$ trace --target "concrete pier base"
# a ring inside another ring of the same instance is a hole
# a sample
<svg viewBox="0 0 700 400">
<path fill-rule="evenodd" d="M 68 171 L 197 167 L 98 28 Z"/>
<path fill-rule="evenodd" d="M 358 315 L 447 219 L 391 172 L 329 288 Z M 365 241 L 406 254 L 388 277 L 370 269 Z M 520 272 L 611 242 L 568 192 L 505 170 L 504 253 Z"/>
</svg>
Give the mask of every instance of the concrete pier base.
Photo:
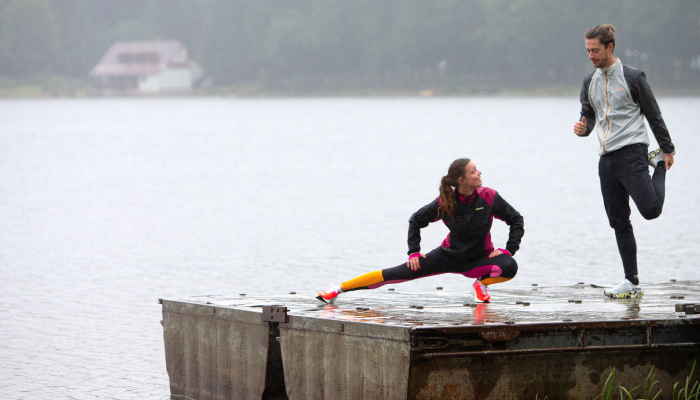
<svg viewBox="0 0 700 400">
<path fill-rule="evenodd" d="M 166 353 L 166 366 L 170 380 L 171 393 L 188 397 L 192 399 L 261 399 L 264 390 L 268 358 L 269 328 L 266 324 L 261 324 L 259 313 L 214 307 L 207 307 L 196 304 L 163 301 L 163 322 Z"/>
<path fill-rule="evenodd" d="M 318 304 L 311 294 L 274 297 L 236 296 L 200 296 L 174 300 L 162 300 L 166 363 L 173 395 L 197 399 L 542 399 L 595 398 L 601 391 L 606 379 L 615 367 L 614 383 L 629 389 L 642 384 L 653 365 L 656 382 L 654 394 L 661 389 L 658 399 L 671 398 L 672 384 L 686 380 L 694 361 L 700 358 L 700 320 L 694 313 L 700 303 L 700 285 L 696 282 L 678 282 L 646 286 L 644 299 L 606 300 L 600 287 L 592 286 L 513 288 L 492 293 L 492 304 L 474 304 L 471 296 L 442 290 L 409 292 L 378 290 L 353 292 L 341 295 L 336 305 Z"/>
</svg>

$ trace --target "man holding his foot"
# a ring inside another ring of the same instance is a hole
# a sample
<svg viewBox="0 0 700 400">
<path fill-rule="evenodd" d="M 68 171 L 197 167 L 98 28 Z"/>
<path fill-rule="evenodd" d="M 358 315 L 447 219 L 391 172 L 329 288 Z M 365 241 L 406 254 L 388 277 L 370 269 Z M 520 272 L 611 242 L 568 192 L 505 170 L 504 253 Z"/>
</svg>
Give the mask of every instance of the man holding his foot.
<svg viewBox="0 0 700 400">
<path fill-rule="evenodd" d="M 664 201 L 666 172 L 674 163 L 675 149 L 656 101 L 643 72 L 625 65 L 613 55 L 615 46 L 614 27 L 608 24 L 592 27 L 585 35 L 586 50 L 596 70 L 587 76 L 584 80 L 580 96 L 581 107 L 581 119 L 574 124 L 574 133 L 579 136 L 588 136 L 595 126 L 600 143 L 599 174 L 605 209 L 611 226 L 614 230 L 625 273 L 625 279 L 615 287 L 605 291 L 605 295 L 612 298 L 630 298 L 641 297 L 643 293 L 639 283 L 637 267 L 636 243 L 630 219 L 629 197 L 633 199 L 642 216 L 646 219 L 655 219 L 661 214 Z M 649 139 L 644 123 L 645 116 L 661 149 L 648 153 Z M 649 175 L 648 165 L 654 168 L 653 177 Z"/>
</svg>

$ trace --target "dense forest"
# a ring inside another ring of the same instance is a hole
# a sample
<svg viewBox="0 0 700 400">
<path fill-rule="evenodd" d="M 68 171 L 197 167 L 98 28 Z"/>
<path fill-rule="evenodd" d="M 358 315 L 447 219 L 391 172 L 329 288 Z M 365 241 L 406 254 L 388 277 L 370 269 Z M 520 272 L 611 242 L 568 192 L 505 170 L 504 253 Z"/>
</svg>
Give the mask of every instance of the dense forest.
<svg viewBox="0 0 700 400">
<path fill-rule="evenodd" d="M 696 91 L 700 86 L 700 0 L 691 0 L 329 0 L 0 0 L 0 86 L 65 82 L 87 82 L 87 74 L 114 40 L 176 39 L 183 42 L 215 88 L 256 93 L 398 93 L 429 89 L 441 94 L 558 91 L 577 91 L 584 74 L 592 69 L 585 50 L 583 35 L 588 28 L 601 23 L 612 23 L 617 29 L 616 54 L 623 62 L 645 70 L 654 89 L 678 92 Z"/>
</svg>

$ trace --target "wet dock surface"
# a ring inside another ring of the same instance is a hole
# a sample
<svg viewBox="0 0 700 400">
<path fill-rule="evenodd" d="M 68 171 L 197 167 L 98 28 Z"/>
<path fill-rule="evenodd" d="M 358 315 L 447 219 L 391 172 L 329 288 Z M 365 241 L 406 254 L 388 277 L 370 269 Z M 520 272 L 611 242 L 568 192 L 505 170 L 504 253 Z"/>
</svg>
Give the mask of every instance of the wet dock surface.
<svg viewBox="0 0 700 400">
<path fill-rule="evenodd" d="M 608 299 L 603 296 L 604 287 L 588 284 L 578 284 L 571 286 L 541 286 L 492 288 L 490 292 L 492 299 L 490 303 L 477 303 L 469 293 L 440 290 L 401 290 L 400 285 L 388 288 L 355 291 L 341 294 L 335 304 L 324 304 L 317 300 L 314 293 L 297 293 L 278 296 L 258 296 L 250 294 L 230 296 L 209 295 L 188 297 L 177 301 L 250 311 L 261 310 L 262 306 L 277 305 L 287 307 L 289 315 L 346 321 L 383 324 L 406 327 L 419 326 L 451 326 L 458 325 L 542 323 L 601 321 L 648 320 L 691 318 L 695 316 L 676 311 L 676 304 L 700 304 L 700 283 L 695 281 L 679 281 L 644 285 L 644 296 L 640 299 Z"/>
</svg>

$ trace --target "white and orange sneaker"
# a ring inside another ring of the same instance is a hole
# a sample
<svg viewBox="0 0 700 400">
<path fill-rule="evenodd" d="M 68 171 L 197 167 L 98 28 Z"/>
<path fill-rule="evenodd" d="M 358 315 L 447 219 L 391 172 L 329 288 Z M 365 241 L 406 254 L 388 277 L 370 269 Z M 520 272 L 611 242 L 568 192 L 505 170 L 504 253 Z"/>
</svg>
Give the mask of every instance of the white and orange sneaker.
<svg viewBox="0 0 700 400">
<path fill-rule="evenodd" d="M 336 299 L 339 294 L 343 292 L 342 287 L 331 283 L 329 288 L 319 293 L 316 298 L 321 301 L 327 303 L 334 304 Z"/>
<path fill-rule="evenodd" d="M 488 292 L 487 286 L 483 285 L 478 278 L 471 287 L 471 292 L 474 296 L 476 300 L 481 301 L 486 303 L 490 301 L 490 296 Z"/>
</svg>

